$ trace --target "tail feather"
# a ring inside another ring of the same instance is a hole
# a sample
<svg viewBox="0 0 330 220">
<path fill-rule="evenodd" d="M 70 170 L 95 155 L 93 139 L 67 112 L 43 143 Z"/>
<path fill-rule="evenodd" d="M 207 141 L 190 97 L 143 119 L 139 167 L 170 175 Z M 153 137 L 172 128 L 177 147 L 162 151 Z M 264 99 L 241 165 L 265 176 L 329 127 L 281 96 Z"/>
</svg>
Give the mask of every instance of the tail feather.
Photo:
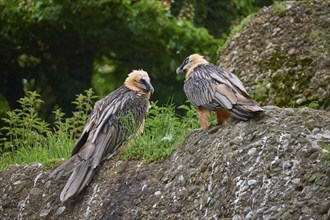
<svg viewBox="0 0 330 220">
<path fill-rule="evenodd" d="M 235 117 L 242 120 L 248 120 L 251 118 L 264 111 L 262 108 L 257 105 L 234 105 L 232 109 L 230 111 L 231 114 Z"/>
<path fill-rule="evenodd" d="M 230 112 L 233 116 L 233 117 L 237 118 L 241 120 L 247 120 L 252 117 L 250 114 L 245 113 L 240 110 L 236 108 L 232 108 L 230 111 Z"/>
<path fill-rule="evenodd" d="M 74 170 L 67 182 L 61 193 L 60 198 L 61 202 L 64 202 L 69 198 L 77 194 L 89 183 L 93 176 L 95 172 L 95 169 L 92 169 L 90 165 L 91 161 L 89 158 L 88 160 L 84 161 L 74 168 Z"/>
<path fill-rule="evenodd" d="M 77 165 L 82 162 L 82 161 L 79 156 L 75 155 L 69 159 L 65 161 L 52 172 L 49 176 L 51 178 L 55 177 L 55 179 L 58 179 L 63 176 L 67 174 L 73 170 Z"/>
<path fill-rule="evenodd" d="M 61 202 L 64 202 L 71 197 L 78 194 L 79 192 L 83 190 L 86 185 L 88 185 L 95 173 L 95 169 L 91 167 L 91 159 L 84 160 L 79 157 L 78 155 L 75 155 L 71 157 L 71 158 L 64 162 L 51 173 L 49 177 L 52 178 L 58 179 L 63 176 L 71 172 L 73 172 L 72 173 L 61 193 L 60 198 Z"/>
<path fill-rule="evenodd" d="M 81 192 L 84 188 L 86 186 L 90 183 L 91 180 L 95 173 L 95 169 L 90 166 L 90 167 L 86 175 L 84 180 L 81 184 L 77 192 L 77 193 Z"/>
</svg>

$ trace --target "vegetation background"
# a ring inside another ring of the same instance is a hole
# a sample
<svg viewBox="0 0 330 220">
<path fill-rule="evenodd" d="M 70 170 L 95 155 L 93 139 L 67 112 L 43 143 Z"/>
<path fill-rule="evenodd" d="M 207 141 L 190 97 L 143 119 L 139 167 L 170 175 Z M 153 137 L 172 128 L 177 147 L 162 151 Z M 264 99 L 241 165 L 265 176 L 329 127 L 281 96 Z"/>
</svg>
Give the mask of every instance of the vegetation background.
<svg viewBox="0 0 330 220">
<path fill-rule="evenodd" d="M 121 85 L 129 72 L 133 69 L 144 69 L 150 74 L 155 91 L 153 98 L 157 103 L 149 115 L 152 119 L 143 138 L 149 138 L 148 142 L 156 140 L 163 143 L 168 142 L 172 146 L 178 144 L 191 129 L 196 128 L 192 111 L 189 105 L 184 105 L 186 98 L 182 90 L 183 76 L 176 76 L 175 71 L 185 57 L 193 53 L 200 53 L 215 63 L 219 49 L 223 46 L 233 27 L 239 24 L 242 19 L 256 12 L 262 7 L 272 4 L 272 0 L 108 0 L 75 0 L 71 1 L 49 0 L 1 0 L 0 5 L 0 64 L 1 68 L 0 95 L 0 117 L 5 119 L 1 121 L 1 136 L 0 149 L 2 162 L 7 156 L 9 163 L 21 160 L 18 155 L 31 154 L 30 148 L 42 154 L 43 150 L 60 149 L 51 156 L 45 155 L 43 160 L 48 161 L 69 155 L 72 145 L 77 137 L 96 98 L 104 96 Z M 147 134 L 160 121 L 167 123 L 158 114 L 168 115 L 169 126 L 183 126 L 159 130 L 159 140 L 156 134 Z M 128 148 L 128 153 L 123 153 L 124 157 L 138 158 L 134 149 Z M 141 156 L 148 161 L 152 161 L 165 157 L 161 152 L 159 157 Z M 180 136 L 172 134 L 175 130 L 183 131 Z M 188 123 L 182 125 L 183 116 Z M 180 116 L 176 113 L 180 104 Z M 173 151 L 167 149 L 169 155 Z M 169 96 L 173 104 L 169 103 Z"/>
</svg>

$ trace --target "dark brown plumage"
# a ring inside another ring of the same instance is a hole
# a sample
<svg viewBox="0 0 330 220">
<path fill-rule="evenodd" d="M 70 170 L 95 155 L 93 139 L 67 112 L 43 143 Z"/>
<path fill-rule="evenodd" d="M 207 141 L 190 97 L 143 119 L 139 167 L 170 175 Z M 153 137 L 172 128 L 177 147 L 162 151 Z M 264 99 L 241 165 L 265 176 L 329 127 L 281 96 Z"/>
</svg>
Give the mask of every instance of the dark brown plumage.
<svg viewBox="0 0 330 220">
<path fill-rule="evenodd" d="M 197 54 L 193 54 L 186 58 L 182 64 L 177 70 L 177 73 L 186 70 L 186 77 L 184 85 L 184 90 L 187 97 L 189 99 L 193 106 L 197 108 L 199 120 L 202 128 L 205 129 L 208 125 L 208 121 L 212 111 L 215 111 L 217 116 L 218 124 L 226 122 L 229 118 L 234 117 L 243 120 L 247 120 L 250 118 L 263 111 L 264 110 L 254 102 L 248 94 L 242 83 L 237 76 L 208 62 L 201 56 Z"/>
<path fill-rule="evenodd" d="M 102 99 L 95 103 L 94 108 L 88 119 L 81 136 L 72 151 L 72 157 L 62 164 L 51 173 L 50 177 L 54 177 L 59 178 L 69 172 L 73 171 L 61 193 L 60 198 L 62 202 L 73 196 L 78 194 L 91 180 L 102 160 L 111 157 L 122 144 L 127 140 L 134 130 L 143 129 L 144 120 L 148 109 L 150 96 L 153 91 L 148 74 L 141 70 L 130 73 L 123 86 L 114 91 Z"/>
</svg>

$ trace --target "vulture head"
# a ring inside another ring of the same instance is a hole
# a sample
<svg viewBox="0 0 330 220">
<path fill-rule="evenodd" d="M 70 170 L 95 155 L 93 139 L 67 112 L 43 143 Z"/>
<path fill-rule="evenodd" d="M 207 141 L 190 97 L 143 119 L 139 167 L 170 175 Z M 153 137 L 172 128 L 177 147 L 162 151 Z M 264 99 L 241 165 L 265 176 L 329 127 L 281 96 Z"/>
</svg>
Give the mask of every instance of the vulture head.
<svg viewBox="0 0 330 220">
<path fill-rule="evenodd" d="M 132 90 L 137 92 L 140 93 L 146 93 L 144 94 L 153 93 L 154 91 L 154 89 L 152 85 L 151 84 L 150 79 L 148 73 L 142 70 L 133 70 L 128 76 L 125 81 L 125 86 Z"/>
<path fill-rule="evenodd" d="M 187 71 L 187 73 L 191 72 L 197 65 L 202 64 L 207 64 L 208 62 L 208 61 L 204 59 L 204 57 L 198 54 L 193 54 L 189 56 L 188 56 L 178 68 L 177 67 L 176 73 L 179 74 L 180 72 Z"/>
</svg>

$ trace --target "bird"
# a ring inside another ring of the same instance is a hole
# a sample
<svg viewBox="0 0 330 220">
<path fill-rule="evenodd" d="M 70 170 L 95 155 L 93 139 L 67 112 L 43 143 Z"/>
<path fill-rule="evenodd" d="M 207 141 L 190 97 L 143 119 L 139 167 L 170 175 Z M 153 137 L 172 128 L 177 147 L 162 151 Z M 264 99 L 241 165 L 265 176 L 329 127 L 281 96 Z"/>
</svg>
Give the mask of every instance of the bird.
<svg viewBox="0 0 330 220">
<path fill-rule="evenodd" d="M 60 199 L 62 203 L 66 201 L 70 198 L 78 194 L 89 184 L 97 169 L 103 160 L 111 157 L 115 154 L 117 149 L 125 143 L 134 132 L 142 132 L 146 115 L 150 105 L 150 99 L 154 89 L 150 81 L 148 73 L 142 70 L 133 70 L 128 76 L 123 85 L 100 100 L 96 102 L 92 111 L 88 118 L 80 137 L 77 141 L 72 151 L 71 157 L 54 170 L 49 177 L 58 179 L 67 174 L 72 172 L 63 189 L 60 195 Z"/>
<path fill-rule="evenodd" d="M 247 120 L 255 116 L 259 113 L 265 111 L 254 102 L 247 92 L 243 84 L 236 75 L 208 62 L 204 57 L 198 54 L 193 54 L 188 56 L 176 70 L 177 75 L 178 74 L 185 71 L 184 91 L 188 99 L 197 110 L 197 115 L 202 129 L 205 130 L 209 125 L 209 119 L 212 112 L 216 112 L 217 121 L 219 126 L 223 124 L 233 117 L 242 120 Z"/>
</svg>

